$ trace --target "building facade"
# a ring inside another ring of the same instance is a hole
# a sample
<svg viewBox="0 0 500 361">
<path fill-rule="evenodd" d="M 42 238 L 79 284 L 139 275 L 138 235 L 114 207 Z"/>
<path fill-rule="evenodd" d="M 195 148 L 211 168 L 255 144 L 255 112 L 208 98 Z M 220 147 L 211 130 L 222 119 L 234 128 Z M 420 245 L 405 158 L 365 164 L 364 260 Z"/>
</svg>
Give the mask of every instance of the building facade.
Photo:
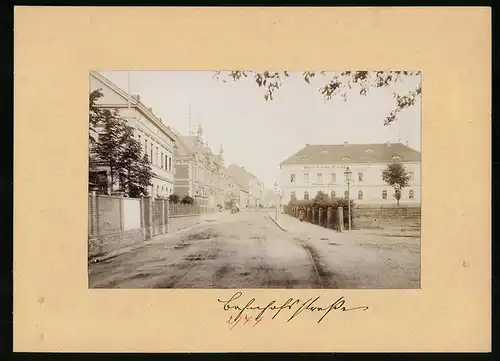
<svg viewBox="0 0 500 361">
<path fill-rule="evenodd" d="M 193 197 L 198 204 L 211 208 L 219 204 L 223 205 L 224 201 L 224 165 L 223 150 L 221 145 L 219 154 L 214 154 L 203 138 L 203 131 L 200 125 L 195 135 L 184 136 L 177 132 L 177 137 L 176 148 L 174 154 L 175 178 L 174 192 L 182 199 L 186 195 Z"/>
<path fill-rule="evenodd" d="M 247 204 L 245 205 L 251 208 L 258 207 L 261 203 L 263 196 L 264 190 L 264 186 L 262 182 L 258 180 L 256 176 L 249 172 L 243 167 L 239 166 L 235 164 L 232 164 L 226 168 L 226 174 L 236 180 L 236 181 L 241 187 L 244 190 L 248 193 Z"/>
<path fill-rule="evenodd" d="M 250 201 L 249 198 L 249 193 L 248 189 L 242 186 L 233 176 L 225 175 L 224 200 L 225 209 L 232 206 L 233 200 L 237 206 L 241 209 L 247 207 Z"/>
<path fill-rule="evenodd" d="M 147 108 L 140 100 L 139 95 L 130 95 L 126 92 L 97 72 L 90 72 L 90 91 L 100 90 L 103 95 L 96 103 L 97 107 L 111 109 L 118 109 L 120 116 L 127 120 L 128 125 L 134 128 L 134 136 L 141 146 L 143 154 L 146 153 L 150 161 L 153 173 L 152 184 L 149 188 L 149 194 L 155 196 L 161 196 L 166 197 L 174 192 L 174 163 L 173 156 L 176 139 L 176 136 L 172 129 L 163 122 L 162 118 L 156 116 L 153 112 L 151 108 Z M 98 138 L 99 129 L 95 133 L 96 138 Z"/>
<path fill-rule="evenodd" d="M 394 194 L 394 189 L 385 183 L 382 178 L 382 173 L 388 164 L 397 161 L 403 164 L 410 177 L 409 185 L 402 190 L 400 205 L 420 205 L 421 197 L 421 156 L 419 152 L 401 143 L 371 144 L 350 144 L 346 143 L 341 145 L 308 145 L 281 163 L 281 176 L 280 185 L 282 197 L 282 204 L 287 204 L 294 195 L 298 200 L 313 199 L 320 191 L 334 198 L 349 197 L 357 204 L 384 205 L 392 205 L 397 203 Z M 350 193 L 348 195 L 348 186 L 344 172 L 348 166 L 351 172 Z"/>
</svg>

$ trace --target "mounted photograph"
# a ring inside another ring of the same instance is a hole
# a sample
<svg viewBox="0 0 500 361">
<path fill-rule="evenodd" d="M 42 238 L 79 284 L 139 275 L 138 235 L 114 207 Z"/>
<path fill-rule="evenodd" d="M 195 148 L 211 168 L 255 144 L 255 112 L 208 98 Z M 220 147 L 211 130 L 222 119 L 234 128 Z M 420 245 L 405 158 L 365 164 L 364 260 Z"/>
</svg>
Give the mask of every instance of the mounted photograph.
<svg viewBox="0 0 500 361">
<path fill-rule="evenodd" d="M 102 71 L 89 72 L 88 216 L 88 288 L 98 288 L 281 289 L 419 289 L 421 285 L 421 73 L 417 71 L 216 71 Z"/>
</svg>

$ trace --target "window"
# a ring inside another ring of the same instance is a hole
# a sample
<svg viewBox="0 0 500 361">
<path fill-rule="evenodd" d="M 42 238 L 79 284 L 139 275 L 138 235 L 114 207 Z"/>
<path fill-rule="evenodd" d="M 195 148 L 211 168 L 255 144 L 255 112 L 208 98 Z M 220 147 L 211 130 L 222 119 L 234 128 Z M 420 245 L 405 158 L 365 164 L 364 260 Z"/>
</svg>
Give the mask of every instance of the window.
<svg viewBox="0 0 500 361">
<path fill-rule="evenodd" d="M 290 174 L 290 183 L 295 183 L 295 174 Z"/>
<path fill-rule="evenodd" d="M 164 192 L 164 188 L 162 185 L 161 189 L 161 193 L 163 196 Z"/>
<path fill-rule="evenodd" d="M 413 190 L 409 190 L 409 199 L 413 200 L 414 198 L 414 191 Z"/>
<path fill-rule="evenodd" d="M 363 200 L 363 191 L 359 190 L 358 193 L 358 200 Z"/>
<path fill-rule="evenodd" d="M 156 191 L 156 195 L 158 198 L 159 194 L 159 187 L 157 184 Z"/>
<path fill-rule="evenodd" d="M 364 176 L 365 175 L 361 172 L 359 172 L 358 175 L 358 180 L 359 182 L 363 182 Z"/>
<path fill-rule="evenodd" d="M 150 163 L 153 164 L 153 144 L 151 144 L 150 149 Z"/>
<path fill-rule="evenodd" d="M 331 173 L 331 183 L 336 183 L 336 173 Z"/>
<path fill-rule="evenodd" d="M 141 136 L 139 133 L 138 138 L 138 142 L 141 148 L 142 148 Z"/>
<path fill-rule="evenodd" d="M 309 194 L 306 190 L 304 193 L 304 200 L 309 200 Z"/>
<path fill-rule="evenodd" d="M 317 173 L 317 183 L 322 183 L 322 173 Z"/>
<path fill-rule="evenodd" d="M 324 149 L 322 150 L 321 151 L 322 156 L 323 155 L 328 154 L 328 150 Z"/>
<path fill-rule="evenodd" d="M 409 172 L 409 181 L 414 181 L 414 172 Z"/>
<path fill-rule="evenodd" d="M 161 153 L 161 168 L 165 168 L 164 157 L 163 153 Z"/>
<path fill-rule="evenodd" d="M 292 191 L 290 195 L 290 199 L 293 200 L 291 199 L 296 199 L 296 195 L 295 191 Z"/>
<path fill-rule="evenodd" d="M 148 150 L 147 147 L 148 143 L 146 139 L 145 138 L 144 144 L 145 148 L 144 149 L 145 154 L 148 154 Z"/>
<path fill-rule="evenodd" d="M 160 164 L 158 157 L 159 159 L 159 150 L 157 146 L 156 149 L 156 157 L 155 162 L 158 167 Z"/>
<path fill-rule="evenodd" d="M 387 198 L 387 191 L 385 190 L 383 190 L 382 195 L 382 199 L 386 200 Z"/>
<path fill-rule="evenodd" d="M 165 165 L 165 169 L 169 170 L 168 167 L 168 157 L 166 154 L 164 158 Z"/>
<path fill-rule="evenodd" d="M 309 173 L 304 173 L 304 182 L 307 183 L 309 182 Z"/>
<path fill-rule="evenodd" d="M 344 193 L 344 198 L 347 198 L 345 199 L 349 198 L 349 193 L 350 192 L 346 191 Z"/>
<path fill-rule="evenodd" d="M 332 191 L 331 194 L 331 199 L 332 201 L 336 199 L 336 195 L 335 191 Z"/>
<path fill-rule="evenodd" d="M 173 170 L 172 169 L 172 159 L 173 158 L 169 157 L 169 171 Z"/>
</svg>

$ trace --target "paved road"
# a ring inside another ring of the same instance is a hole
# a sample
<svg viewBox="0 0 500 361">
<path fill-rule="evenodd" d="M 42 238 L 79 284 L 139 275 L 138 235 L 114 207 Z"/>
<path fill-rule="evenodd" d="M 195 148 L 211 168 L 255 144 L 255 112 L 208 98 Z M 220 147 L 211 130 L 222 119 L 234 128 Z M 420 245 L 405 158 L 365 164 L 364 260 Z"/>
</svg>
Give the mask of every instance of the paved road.
<svg viewBox="0 0 500 361">
<path fill-rule="evenodd" d="M 380 247 L 366 247 L 366 243 L 357 244 L 330 230 L 331 239 L 293 232 L 284 232 L 271 221 L 265 212 L 242 212 L 237 214 L 213 213 L 212 219 L 206 218 L 202 224 L 152 242 L 147 242 L 145 246 L 100 263 L 89 265 L 89 287 L 94 288 L 418 288 L 419 273 L 415 274 L 416 262 L 420 254 L 409 255 L 407 250 L 399 250 L 406 265 L 388 264 L 380 254 Z M 381 277 L 386 277 L 386 281 L 380 282 Z"/>
</svg>

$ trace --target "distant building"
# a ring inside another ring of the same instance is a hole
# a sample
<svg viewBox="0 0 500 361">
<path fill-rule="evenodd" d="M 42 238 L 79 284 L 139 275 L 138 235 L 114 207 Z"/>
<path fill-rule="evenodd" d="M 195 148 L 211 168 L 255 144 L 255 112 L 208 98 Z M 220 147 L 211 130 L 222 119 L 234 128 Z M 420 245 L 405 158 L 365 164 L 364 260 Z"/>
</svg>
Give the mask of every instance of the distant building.
<svg viewBox="0 0 500 361">
<path fill-rule="evenodd" d="M 233 176 L 225 175 L 224 202 L 226 208 L 231 206 L 233 201 L 234 201 L 236 205 L 240 208 L 244 208 L 249 205 L 249 192 L 247 187 L 242 186 Z"/>
<path fill-rule="evenodd" d="M 243 167 L 235 164 L 232 164 L 226 168 L 226 174 L 231 177 L 235 179 L 240 186 L 246 191 L 248 192 L 248 196 L 247 203 L 248 207 L 258 207 L 261 202 L 264 190 L 264 187 L 262 182 L 258 180 L 256 176 L 249 172 Z"/>
<path fill-rule="evenodd" d="M 100 90 L 104 96 L 96 102 L 97 107 L 111 109 L 118 109 L 120 116 L 127 120 L 127 123 L 134 128 L 134 136 L 141 146 L 142 152 L 147 154 L 151 163 L 153 173 L 152 184 L 149 188 L 149 194 L 155 196 L 167 196 L 173 192 L 174 184 L 173 152 L 176 139 L 174 132 L 163 122 L 162 118 L 157 117 L 153 112 L 151 108 L 147 108 L 140 100 L 139 95 L 134 95 L 130 96 L 130 109 L 129 106 L 129 94 L 100 74 L 96 72 L 90 72 L 90 91 Z M 98 140 L 100 129 L 91 130 L 91 136 L 96 140 Z M 98 173 L 107 177 L 108 171 L 102 167 L 98 169 Z"/>
<path fill-rule="evenodd" d="M 298 199 L 313 199 L 319 190 L 333 198 L 347 197 L 347 185 L 344 172 L 348 165 L 352 173 L 352 180 L 350 190 L 350 198 L 358 204 L 371 204 L 376 205 L 395 204 L 394 189 L 386 184 L 382 179 L 382 172 L 387 165 L 395 161 L 401 162 L 409 172 L 410 178 L 409 186 L 403 189 L 400 204 L 419 205 L 421 200 L 421 180 L 420 176 L 421 164 L 421 153 L 401 143 L 369 144 L 351 144 L 346 143 L 339 145 L 308 145 L 281 163 L 282 177 L 280 182 L 282 194 L 282 203 L 287 204 L 293 195 Z"/>
<path fill-rule="evenodd" d="M 204 141 L 202 128 L 200 125 L 195 135 L 190 135 L 186 136 L 176 132 L 177 138 L 177 146 L 174 153 L 175 177 L 175 182 L 174 191 L 181 199 L 187 195 L 193 197 L 198 204 L 209 207 L 213 207 L 224 202 L 224 161 L 222 145 L 219 154 L 214 154 Z"/>
</svg>

